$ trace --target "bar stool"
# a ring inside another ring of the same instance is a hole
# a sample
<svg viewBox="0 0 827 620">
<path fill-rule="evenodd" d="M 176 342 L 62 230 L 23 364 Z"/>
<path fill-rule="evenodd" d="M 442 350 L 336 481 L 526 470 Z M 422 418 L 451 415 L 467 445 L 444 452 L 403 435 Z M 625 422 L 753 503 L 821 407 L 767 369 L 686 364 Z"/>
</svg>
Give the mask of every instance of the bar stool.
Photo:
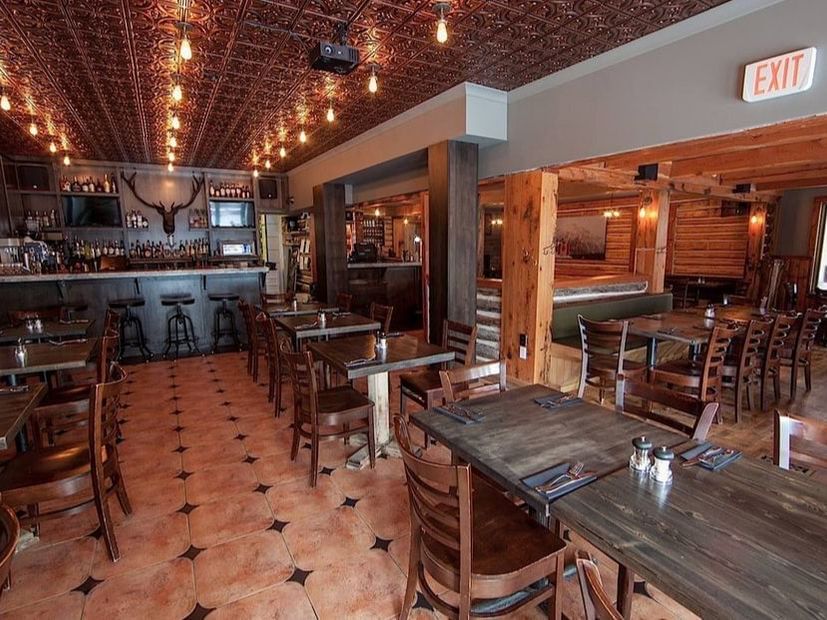
<svg viewBox="0 0 827 620">
<path fill-rule="evenodd" d="M 228 302 L 236 302 L 239 298 L 239 294 L 227 293 L 210 293 L 208 297 L 210 301 L 218 301 L 222 304 L 216 308 L 214 314 L 213 343 L 213 352 L 217 351 L 221 339 L 225 337 L 231 338 L 235 346 L 240 350 L 241 346 L 235 321 L 235 316 L 228 306 Z M 227 326 L 222 328 L 222 320 Z"/>
<path fill-rule="evenodd" d="M 119 329 L 120 341 L 120 347 L 119 360 L 123 357 L 127 347 L 133 347 L 139 350 L 145 362 L 151 360 L 153 355 L 147 346 L 140 318 L 134 314 L 133 309 L 145 306 L 145 301 L 143 297 L 114 299 L 107 304 L 110 309 L 122 312 Z"/>
<path fill-rule="evenodd" d="M 175 356 L 177 360 L 180 346 L 186 345 L 191 353 L 194 350 L 200 354 L 201 352 L 197 345 L 192 319 L 183 311 L 183 306 L 193 305 L 195 301 L 194 297 L 188 294 L 170 295 L 161 297 L 161 305 L 165 307 L 175 307 L 175 313 L 168 318 L 166 346 L 162 356 L 166 358 L 172 346 L 175 346 Z"/>
</svg>

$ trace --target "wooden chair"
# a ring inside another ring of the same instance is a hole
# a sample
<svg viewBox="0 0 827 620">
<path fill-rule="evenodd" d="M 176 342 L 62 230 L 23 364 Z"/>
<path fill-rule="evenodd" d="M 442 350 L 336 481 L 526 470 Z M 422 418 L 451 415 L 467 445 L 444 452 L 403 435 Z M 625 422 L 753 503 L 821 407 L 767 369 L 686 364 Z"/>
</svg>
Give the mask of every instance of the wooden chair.
<svg viewBox="0 0 827 620">
<path fill-rule="evenodd" d="M 628 321 L 605 321 L 599 322 L 588 320 L 579 314 L 578 319 L 581 342 L 581 372 L 578 393 L 579 398 L 583 397 L 587 385 L 598 389 L 600 404 L 604 402 L 605 391 L 614 391 L 618 374 L 624 373 L 628 376 L 644 374 L 647 369 L 645 364 L 625 359 Z"/>
<path fill-rule="evenodd" d="M 90 396 L 96 384 L 108 383 L 112 376 L 112 371 L 117 359 L 120 340 L 118 331 L 111 331 L 106 335 L 99 339 L 96 364 L 96 382 L 51 387 L 35 409 L 30 419 L 36 446 L 41 447 L 58 443 L 59 438 L 64 434 L 88 425 Z M 69 438 L 73 441 L 77 438 Z"/>
<path fill-rule="evenodd" d="M 627 378 L 622 372 L 618 377 L 616 391 L 616 404 L 615 408 L 618 413 L 630 415 L 665 426 L 699 441 L 705 440 L 711 425 L 717 415 L 720 405 L 716 402 L 707 402 L 686 394 Z M 672 410 L 670 415 L 653 411 L 650 406 L 654 403 Z M 642 402 L 641 407 L 627 400 L 629 396 L 640 398 Z"/>
<path fill-rule="evenodd" d="M 341 312 L 351 312 L 352 310 L 353 295 L 345 292 L 339 292 L 336 297 L 336 305 Z"/>
<path fill-rule="evenodd" d="M 10 586 L 11 580 L 11 566 L 13 557 L 15 554 L 20 534 L 20 525 L 14 511 L 4 504 L 0 504 L 0 596 L 2 596 L 2 592 Z"/>
<path fill-rule="evenodd" d="M 392 313 L 393 315 L 393 306 L 382 305 L 371 302 L 369 312 L 370 319 L 380 322 L 382 326 L 381 331 L 388 333 L 390 332 Z"/>
<path fill-rule="evenodd" d="M 804 368 L 805 386 L 807 392 L 812 390 L 811 360 L 812 352 L 821 323 L 827 316 L 827 306 L 816 309 L 812 308 L 807 310 L 799 321 L 794 346 L 790 349 L 785 349 L 780 352 L 780 362 L 782 366 L 789 367 L 791 371 L 790 392 L 790 397 L 793 401 L 796 397 L 799 368 Z"/>
<path fill-rule="evenodd" d="M 97 384 L 91 390 L 89 401 L 88 442 L 23 452 L 10 461 L 0 475 L 0 492 L 5 503 L 19 511 L 25 509 L 26 513 L 21 519 L 21 526 L 33 525 L 36 536 L 41 522 L 66 515 L 74 514 L 94 504 L 103 536 L 111 559 L 115 561 L 120 557 L 107 498 L 115 493 L 125 514 L 131 514 L 131 507 L 121 473 L 117 445 L 119 396 L 126 382 L 127 374 L 117 365 L 113 369 L 110 382 Z M 53 506 L 48 512 L 40 512 L 40 505 L 47 502 Z"/>
<path fill-rule="evenodd" d="M 266 352 L 268 363 L 268 401 L 274 402 L 275 416 L 279 417 L 284 409 L 281 405 L 282 401 L 282 386 L 285 379 L 289 381 L 289 371 L 286 364 L 282 358 L 282 343 L 287 342 L 288 351 L 292 351 L 292 341 L 284 330 L 280 329 L 274 318 L 268 316 L 261 312 L 256 319 L 263 324 L 266 346 Z"/>
<path fill-rule="evenodd" d="M 768 383 L 772 380 L 775 402 L 779 401 L 781 392 L 780 379 L 784 351 L 793 347 L 790 342 L 792 332 L 800 316 L 797 312 L 788 314 L 779 314 L 775 317 L 766 348 L 763 362 L 761 382 L 760 401 L 761 409 L 765 411 L 765 392 Z"/>
<path fill-rule="evenodd" d="M 60 306 L 51 306 L 46 308 L 26 310 L 9 311 L 9 319 L 12 325 L 20 325 L 26 322 L 39 319 L 42 321 L 51 320 L 56 321 L 62 319 L 62 311 Z"/>
<path fill-rule="evenodd" d="M 706 350 L 701 360 L 689 359 L 676 360 L 659 365 L 650 370 L 650 382 L 654 384 L 666 384 L 693 395 L 702 401 L 719 402 L 722 387 L 723 367 L 731 340 L 738 334 L 738 328 L 722 324 L 718 324 L 713 328 L 706 346 Z"/>
<path fill-rule="evenodd" d="M 254 382 L 258 383 L 259 369 L 259 358 L 266 355 L 266 340 L 263 333 L 259 328 L 253 308 L 245 300 L 239 300 L 238 307 L 244 321 L 248 342 L 248 356 L 247 371 L 253 378 Z"/>
<path fill-rule="evenodd" d="M 440 371 L 440 378 L 445 401 L 449 403 L 507 391 L 505 362 L 501 360 L 483 364 Z"/>
<path fill-rule="evenodd" d="M 407 586 L 400 619 L 408 619 L 418 587 L 436 611 L 451 618 L 500 618 L 548 601 L 548 618 L 558 617 L 560 609 L 559 590 L 563 577 L 565 542 L 543 527 L 476 476 L 472 478 L 471 466 L 467 464 L 452 465 L 440 464 L 417 457 L 413 452 L 406 421 L 400 416 L 394 416 L 394 429 L 405 467 L 410 504 L 411 538 Z"/>
<path fill-rule="evenodd" d="M 400 412 L 407 420 L 407 401 L 412 400 L 427 410 L 443 401 L 443 393 L 439 370 L 426 369 L 421 371 L 400 374 Z M 455 353 L 455 363 L 468 367 L 475 363 L 477 327 L 447 320 L 443 320 L 442 347 Z M 426 435 L 424 444 L 428 446 L 428 439 Z M 449 365 L 444 365 L 442 369 L 447 369 Z"/>
<path fill-rule="evenodd" d="M 791 462 L 799 463 L 803 465 L 814 466 L 827 472 L 827 422 L 810 418 L 805 418 L 783 415 L 777 409 L 774 414 L 774 463 L 784 469 L 790 469 Z M 796 446 L 792 445 L 792 438 L 799 439 Z"/>
<path fill-rule="evenodd" d="M 355 434 L 367 433 L 371 469 L 375 466 L 376 451 L 373 419 L 374 413 L 374 403 L 348 385 L 340 386 L 324 390 L 319 390 L 312 354 L 308 351 L 296 353 L 283 351 L 283 356 L 288 365 L 293 389 L 293 408 L 294 414 L 291 459 L 295 461 L 299 448 L 300 438 L 310 439 L 311 445 L 310 487 L 316 487 L 319 465 L 319 442 L 325 440 L 346 439 Z"/>
<path fill-rule="evenodd" d="M 738 337 L 732 341 L 731 354 L 727 355 L 722 370 L 722 377 L 731 381 L 723 383 L 723 387 L 729 387 L 733 389 L 735 398 L 735 415 L 736 423 L 740 422 L 743 409 L 743 401 L 745 395 L 748 410 L 752 408 L 750 391 L 751 387 L 760 384 L 766 348 L 772 328 L 773 320 L 754 319 L 749 322 L 743 338 Z"/>
<path fill-rule="evenodd" d="M 617 610 L 603 587 L 602 580 L 597 565 L 589 554 L 578 550 L 576 557 L 576 565 L 584 607 L 586 620 L 623 620 L 623 616 Z"/>
</svg>

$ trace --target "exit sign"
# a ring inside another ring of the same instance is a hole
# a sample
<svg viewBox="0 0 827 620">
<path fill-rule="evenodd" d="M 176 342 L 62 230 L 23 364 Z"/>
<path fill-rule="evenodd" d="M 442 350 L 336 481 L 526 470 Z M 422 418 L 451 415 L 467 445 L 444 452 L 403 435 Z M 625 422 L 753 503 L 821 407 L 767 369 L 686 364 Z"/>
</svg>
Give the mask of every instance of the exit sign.
<svg viewBox="0 0 827 620">
<path fill-rule="evenodd" d="M 809 47 L 752 63 L 745 67 L 743 90 L 742 98 L 747 102 L 756 102 L 806 91 L 812 86 L 816 60 L 816 47 Z"/>
</svg>

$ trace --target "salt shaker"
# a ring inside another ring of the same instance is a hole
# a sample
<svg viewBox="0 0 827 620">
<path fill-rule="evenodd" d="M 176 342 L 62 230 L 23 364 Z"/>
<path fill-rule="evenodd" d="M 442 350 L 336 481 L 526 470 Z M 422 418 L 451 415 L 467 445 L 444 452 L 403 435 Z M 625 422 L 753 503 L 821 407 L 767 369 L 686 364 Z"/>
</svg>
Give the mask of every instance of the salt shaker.
<svg viewBox="0 0 827 620">
<path fill-rule="evenodd" d="M 15 357 L 19 365 L 24 366 L 26 362 L 27 356 L 27 350 L 25 345 L 21 339 L 20 339 L 15 349 Z"/>
<path fill-rule="evenodd" d="M 326 326 L 326 314 L 322 311 L 320 311 L 317 318 L 319 327 L 321 328 L 325 328 Z"/>
<path fill-rule="evenodd" d="M 636 471 L 645 472 L 650 469 L 651 463 L 649 453 L 652 447 L 652 442 L 644 436 L 640 436 L 633 439 L 634 452 L 630 458 L 629 467 Z"/>
<path fill-rule="evenodd" d="M 294 298 L 292 301 L 292 310 L 294 311 L 298 310 L 298 303 L 297 299 Z"/>
<path fill-rule="evenodd" d="M 706 308 L 706 309 L 704 313 L 705 318 L 710 319 L 714 319 L 716 315 L 715 310 L 715 306 L 711 304 L 709 304 Z"/>
<path fill-rule="evenodd" d="M 378 332 L 376 340 L 376 350 L 383 351 L 387 350 L 387 338 L 384 332 Z"/>
<path fill-rule="evenodd" d="M 653 453 L 654 459 L 654 463 L 649 473 L 650 477 L 660 484 L 667 484 L 671 483 L 672 479 L 671 463 L 675 457 L 674 453 L 668 448 L 664 446 L 653 449 Z"/>
<path fill-rule="evenodd" d="M 43 330 L 43 324 L 41 319 L 37 318 L 34 323 L 34 327 L 35 331 L 40 332 Z"/>
</svg>

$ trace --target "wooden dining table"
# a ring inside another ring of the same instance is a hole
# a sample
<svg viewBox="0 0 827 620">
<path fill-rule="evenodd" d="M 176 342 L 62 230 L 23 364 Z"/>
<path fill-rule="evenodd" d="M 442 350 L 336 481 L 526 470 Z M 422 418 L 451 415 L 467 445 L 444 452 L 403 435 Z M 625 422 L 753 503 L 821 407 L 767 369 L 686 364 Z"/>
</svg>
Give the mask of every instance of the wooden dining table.
<svg viewBox="0 0 827 620">
<path fill-rule="evenodd" d="M 97 346 L 97 338 L 87 338 L 80 341 L 70 341 L 65 343 L 53 344 L 48 342 L 34 343 L 26 345 L 27 357 L 24 364 L 19 363 L 15 355 L 15 346 L 0 346 L 0 377 L 8 377 L 11 383 L 15 384 L 18 376 L 84 368 L 90 360 Z"/>
<path fill-rule="evenodd" d="M 764 461 L 744 456 L 720 471 L 672 466 L 673 482 L 663 486 L 623 468 L 558 499 L 551 506 L 552 515 L 624 567 L 636 573 L 688 609 L 706 619 L 760 618 L 827 618 L 827 487 L 797 472 L 784 470 Z M 620 585 L 622 614 L 630 617 L 632 580 Z"/>
<path fill-rule="evenodd" d="M 38 330 L 31 328 L 25 323 L 19 325 L 0 327 L 0 344 L 16 343 L 21 340 L 29 342 L 71 339 L 86 337 L 93 323 L 91 320 L 60 321 L 52 320 L 44 320 L 42 324 L 42 328 Z"/>
<path fill-rule="evenodd" d="M 452 361 L 455 356 L 454 352 L 408 335 L 402 335 L 387 338 L 387 350 L 381 353 L 376 350 L 376 337 L 372 335 L 361 335 L 332 340 L 308 343 L 308 347 L 316 360 L 323 362 L 349 380 L 367 377 L 368 396 L 374 403 L 374 427 L 377 451 L 392 456 L 399 456 L 398 448 L 390 437 L 389 372 L 409 369 Z M 361 468 L 369 461 L 369 454 L 366 446 L 348 459 L 348 467 Z M 355 365 L 353 361 L 363 361 Z"/>
<path fill-rule="evenodd" d="M 47 391 L 45 384 L 39 383 L 25 386 L 17 386 L 13 392 L 10 388 L 0 388 L 0 450 L 10 449 L 13 438 L 17 440 L 17 449 L 23 451 L 26 446 L 19 435 L 31 414 L 40 402 Z"/>
<path fill-rule="evenodd" d="M 290 303 L 274 303 L 257 306 L 257 310 L 262 311 L 272 317 L 299 316 L 314 315 L 321 311 L 330 312 L 338 311 L 338 307 L 334 305 L 317 302 L 308 302 L 306 303 L 297 303 L 295 307 Z"/>
<path fill-rule="evenodd" d="M 327 312 L 325 328 L 320 326 L 316 315 L 301 315 L 276 317 L 276 322 L 280 327 L 289 333 L 297 350 L 301 350 L 303 340 L 326 338 L 370 332 L 375 332 L 381 329 L 381 322 L 353 313 L 336 314 Z"/>
</svg>

